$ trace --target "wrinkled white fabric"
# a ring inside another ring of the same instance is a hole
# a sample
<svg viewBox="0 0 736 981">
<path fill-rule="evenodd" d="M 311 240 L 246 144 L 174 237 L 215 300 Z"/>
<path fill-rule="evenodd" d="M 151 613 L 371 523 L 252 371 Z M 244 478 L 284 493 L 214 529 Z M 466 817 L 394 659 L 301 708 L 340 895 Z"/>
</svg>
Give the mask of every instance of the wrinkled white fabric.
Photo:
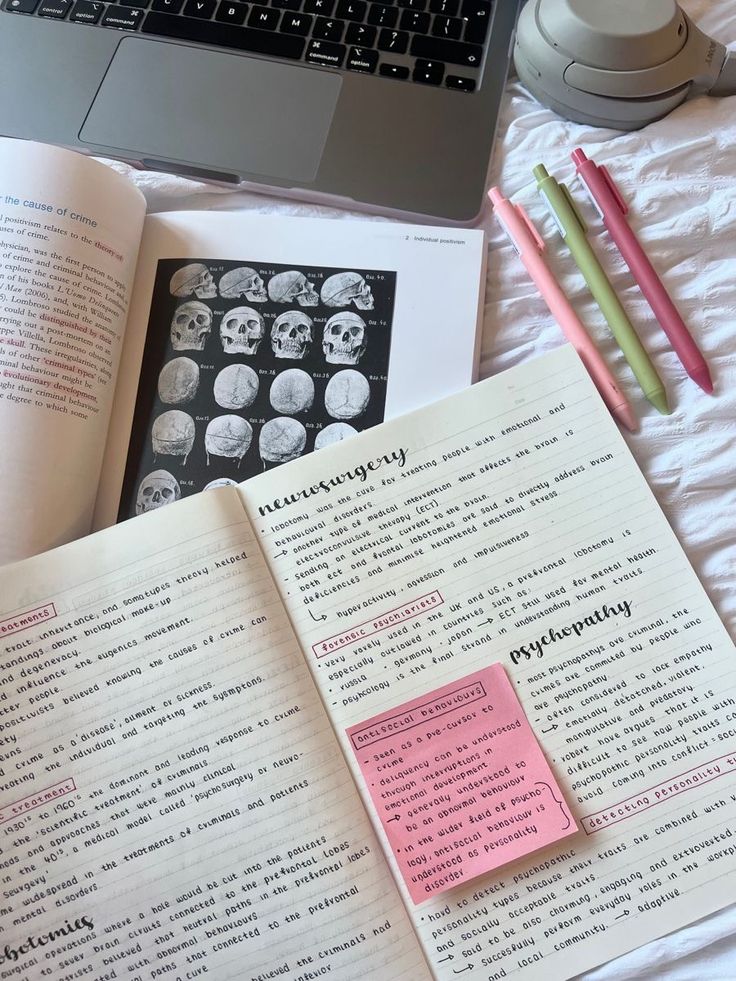
<svg viewBox="0 0 736 981">
<path fill-rule="evenodd" d="M 695 99 L 642 131 L 625 134 L 567 123 L 535 102 L 516 81 L 510 81 L 504 102 L 491 178 L 516 202 L 524 204 L 549 244 L 549 259 L 642 420 L 640 432 L 625 438 L 731 635 L 736 637 L 736 99 Z M 591 226 L 592 241 L 667 387 L 673 414 L 664 418 L 645 400 L 576 271 L 534 189 L 531 170 L 540 161 L 559 179 L 568 181 Z M 709 364 L 716 388 L 714 396 L 705 395 L 687 376 L 620 257 L 574 179 L 570 153 L 577 145 L 609 169 L 631 207 L 631 221 Z M 561 334 L 486 206 L 479 224 L 489 232 L 489 260 L 483 328 L 481 374 L 484 378 L 562 344 Z M 736 910 L 733 906 L 584 975 L 587 981 L 638 979 L 676 981 L 736 981 Z M 146 195 L 150 211 L 181 209 L 222 209 L 286 215 L 321 215 L 338 219 L 367 216 L 130 169 L 122 163 L 111 164 L 131 176 Z M 702 28 L 732 47 L 736 46 L 736 4 L 731 0 L 685 0 L 683 6 Z"/>
</svg>

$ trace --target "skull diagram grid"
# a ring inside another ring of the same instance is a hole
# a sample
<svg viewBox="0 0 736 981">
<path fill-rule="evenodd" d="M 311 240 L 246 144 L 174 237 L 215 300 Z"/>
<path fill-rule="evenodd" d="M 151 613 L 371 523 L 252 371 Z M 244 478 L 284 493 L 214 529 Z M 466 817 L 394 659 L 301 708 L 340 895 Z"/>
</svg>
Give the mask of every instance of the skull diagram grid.
<svg viewBox="0 0 736 981">
<path fill-rule="evenodd" d="M 397 274 L 351 266 L 334 267 L 266 262 L 251 258 L 223 259 L 219 258 L 160 259 L 155 279 L 138 395 L 119 517 L 129 517 L 208 488 L 225 486 L 351 435 L 384 420 Z"/>
</svg>

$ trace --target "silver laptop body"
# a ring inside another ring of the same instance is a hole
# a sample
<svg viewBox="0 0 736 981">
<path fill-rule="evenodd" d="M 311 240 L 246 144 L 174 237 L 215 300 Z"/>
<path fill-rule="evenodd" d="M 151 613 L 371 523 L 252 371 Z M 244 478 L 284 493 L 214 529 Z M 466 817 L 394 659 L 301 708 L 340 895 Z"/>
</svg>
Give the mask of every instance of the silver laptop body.
<svg viewBox="0 0 736 981">
<path fill-rule="evenodd" d="M 472 222 L 480 210 L 520 0 L 267 0 L 257 4 L 228 0 L 130 0 L 130 5 L 93 0 L 0 0 L 0 134 L 54 143 L 156 169 L 252 187 L 310 200 L 462 223 Z"/>
</svg>

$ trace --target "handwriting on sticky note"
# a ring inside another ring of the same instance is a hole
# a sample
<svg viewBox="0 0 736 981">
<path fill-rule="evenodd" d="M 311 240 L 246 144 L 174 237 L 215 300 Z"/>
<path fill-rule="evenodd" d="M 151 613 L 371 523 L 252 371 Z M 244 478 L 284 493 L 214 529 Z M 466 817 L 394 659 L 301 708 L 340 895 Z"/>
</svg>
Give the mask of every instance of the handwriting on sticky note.
<svg viewBox="0 0 736 981">
<path fill-rule="evenodd" d="M 376 809 L 413 901 L 417 903 L 573 834 L 578 830 L 502 665 L 496 664 L 403 704 L 346 730 Z"/>
</svg>

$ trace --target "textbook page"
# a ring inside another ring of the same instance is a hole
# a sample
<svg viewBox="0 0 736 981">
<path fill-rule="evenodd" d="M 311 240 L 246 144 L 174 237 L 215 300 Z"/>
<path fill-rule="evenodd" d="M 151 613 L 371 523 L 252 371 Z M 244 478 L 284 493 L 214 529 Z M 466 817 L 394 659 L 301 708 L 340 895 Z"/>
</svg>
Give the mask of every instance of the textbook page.
<svg viewBox="0 0 736 981">
<path fill-rule="evenodd" d="M 131 288 L 145 210 L 145 199 L 134 185 L 105 165 L 70 151 L 34 143 L 0 138 L 0 442 L 3 448 L 3 511 L 0 520 L 0 563 L 14 561 L 89 533 L 110 415 Z"/>
<path fill-rule="evenodd" d="M 486 250 L 482 231 L 451 230 L 378 221 L 349 221 L 264 215 L 190 212 L 148 216 L 145 223 L 126 344 L 94 525 L 99 528 L 140 513 L 151 475 L 163 471 L 175 495 L 183 498 L 199 492 L 214 480 L 238 482 L 314 449 L 467 387 L 477 375 Z"/>
<path fill-rule="evenodd" d="M 421 695 L 432 705 L 434 689 L 456 682 L 459 701 L 467 676 L 497 661 L 506 669 L 580 832 L 572 838 L 415 906 L 402 884 L 402 892 L 437 978 L 552 980 L 574 975 L 736 901 L 736 720 L 734 648 L 620 435 L 571 348 L 566 348 L 490 379 L 444 402 L 314 455 L 274 477 L 267 474 L 240 487 L 243 498 L 348 760 L 356 757 L 344 731 Z M 456 734 L 458 760 L 437 754 L 429 780 L 412 769 L 410 739 L 394 754 L 376 744 L 374 764 L 383 771 L 379 791 L 435 864 L 418 868 L 418 875 L 450 878 L 458 855 L 493 848 L 521 833 L 504 817 L 503 798 L 521 782 L 496 753 L 492 715 L 479 735 L 481 716 L 470 703 L 452 711 L 444 702 L 437 731 Z M 541 786 L 522 802 L 530 813 L 545 803 Z M 355 764 L 352 770 L 370 810 L 366 784 Z M 464 799 L 448 807 L 450 787 Z"/>
<path fill-rule="evenodd" d="M 0 970 L 7 977 L 181 978 L 262 979 L 364 978 L 365 964 L 375 965 L 376 976 L 407 981 L 429 978 L 427 967 L 236 493 L 225 488 L 0 571 L 0 836 L 3 868 Z"/>
</svg>

